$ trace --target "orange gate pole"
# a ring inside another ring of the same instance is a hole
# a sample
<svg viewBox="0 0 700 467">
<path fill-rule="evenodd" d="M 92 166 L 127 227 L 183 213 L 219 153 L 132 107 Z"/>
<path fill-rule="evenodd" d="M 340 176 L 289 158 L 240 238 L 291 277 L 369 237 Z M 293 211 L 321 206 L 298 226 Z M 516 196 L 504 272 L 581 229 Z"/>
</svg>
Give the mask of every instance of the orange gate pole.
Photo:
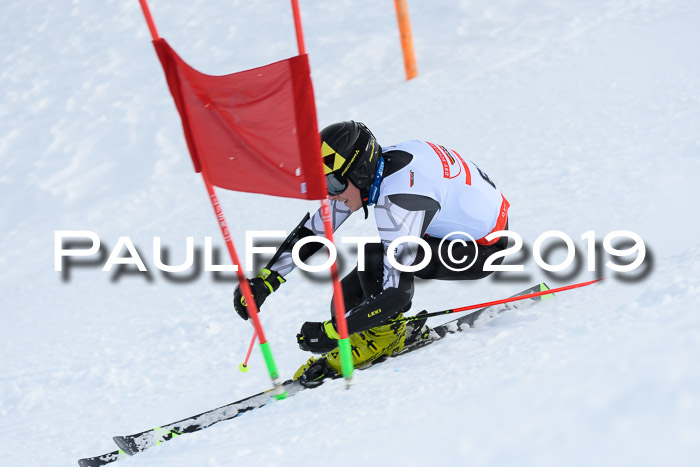
<svg viewBox="0 0 700 467">
<path fill-rule="evenodd" d="M 408 81 L 417 76 L 418 72 L 416 59 L 414 51 L 409 12 L 407 2 L 406 0 L 394 0 L 398 22 L 402 49 L 403 53 L 406 78 Z"/>
</svg>

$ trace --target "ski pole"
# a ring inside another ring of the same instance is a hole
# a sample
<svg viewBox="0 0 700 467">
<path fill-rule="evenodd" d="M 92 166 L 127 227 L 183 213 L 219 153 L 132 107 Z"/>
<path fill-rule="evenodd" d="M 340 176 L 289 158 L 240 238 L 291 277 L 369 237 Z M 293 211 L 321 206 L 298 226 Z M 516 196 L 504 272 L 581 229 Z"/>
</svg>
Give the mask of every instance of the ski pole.
<svg viewBox="0 0 700 467">
<path fill-rule="evenodd" d="M 239 370 L 244 373 L 248 371 L 249 370 L 248 363 L 250 357 L 252 352 L 253 347 L 257 338 L 257 332 L 254 331 L 244 362 L 242 362 L 239 366 Z"/>
<path fill-rule="evenodd" d="M 270 269 L 274 263 L 278 260 L 282 253 L 290 247 L 298 232 L 310 218 L 308 211 L 302 220 L 278 248 L 274 256 L 270 260 L 266 266 L 267 269 Z M 253 347 L 257 337 L 257 332 L 254 330 L 245 359 L 239 366 L 239 370 L 244 373 L 249 371 L 248 362 L 252 352 Z"/>
<path fill-rule="evenodd" d="M 527 294 L 494 301 L 481 303 L 462 307 L 429 313 L 421 315 L 417 315 L 399 319 L 391 320 L 392 322 L 413 321 L 421 319 L 466 311 L 517 301 L 548 295 L 568 290 L 587 286 L 605 279 L 602 278 L 586 282 L 574 284 L 553 289 L 544 290 Z"/>
</svg>

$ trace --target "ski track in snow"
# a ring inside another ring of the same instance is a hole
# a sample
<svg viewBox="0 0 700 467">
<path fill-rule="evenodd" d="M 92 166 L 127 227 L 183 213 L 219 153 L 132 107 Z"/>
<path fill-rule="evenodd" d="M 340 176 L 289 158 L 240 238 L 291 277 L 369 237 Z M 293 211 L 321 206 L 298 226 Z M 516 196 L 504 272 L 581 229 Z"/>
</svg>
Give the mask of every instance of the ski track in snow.
<svg viewBox="0 0 700 467">
<path fill-rule="evenodd" d="M 350 117 L 365 122 L 384 145 L 415 138 L 438 142 L 475 161 L 498 183 L 512 204 L 510 224 L 530 246 L 544 230 L 560 229 L 572 237 L 585 264 L 584 231 L 595 230 L 599 239 L 612 230 L 629 229 L 645 238 L 654 267 L 645 280 L 626 284 L 612 275 L 600 285 L 565 293 L 536 307 L 511 311 L 437 344 L 359 373 L 350 392 L 340 380 L 173 441 L 115 465 L 298 465 L 303 464 L 500 465 L 694 465 L 700 457 L 700 316 L 700 246 L 693 206 L 700 174 L 700 5 L 682 0 L 525 2 L 521 0 L 409 2 L 420 76 L 405 83 L 392 2 L 359 1 L 301 5 L 321 127 Z M 137 1 L 6 1 L 0 19 L 0 275 L 0 416 L 0 465 L 75 465 L 76 459 L 112 451 L 111 436 L 132 433 L 178 420 L 266 389 L 270 383 L 259 352 L 252 353 L 250 373 L 237 372 L 253 332 L 230 310 L 232 282 L 215 282 L 203 275 L 188 284 L 170 282 L 153 266 L 152 237 L 161 236 L 174 264 L 184 261 L 184 238 L 191 235 L 200 249 L 207 235 L 225 252 L 202 182 L 193 172 L 178 119 Z M 153 0 L 149 3 L 160 33 L 193 67 L 210 74 L 230 73 L 283 59 L 297 53 L 289 2 L 201 0 L 184 4 Z M 266 303 L 261 317 L 282 375 L 288 377 L 309 357 L 297 348 L 294 336 L 303 321 L 326 319 L 331 289 L 296 273 Z M 121 235 L 131 237 L 151 274 L 114 276 L 95 267 L 72 268 L 69 282 L 53 269 L 54 230 L 90 230 L 99 234 L 108 254 Z M 242 257 L 245 230 L 290 230 L 316 203 L 218 191 Z M 500 298 L 543 279 L 551 286 L 590 279 L 583 271 L 560 282 L 544 275 L 529 258 L 525 282 L 418 283 L 413 309 L 437 310 Z M 356 215 L 343 226 L 340 236 L 370 235 L 369 222 Z M 345 272 L 355 259 L 347 251 Z"/>
</svg>

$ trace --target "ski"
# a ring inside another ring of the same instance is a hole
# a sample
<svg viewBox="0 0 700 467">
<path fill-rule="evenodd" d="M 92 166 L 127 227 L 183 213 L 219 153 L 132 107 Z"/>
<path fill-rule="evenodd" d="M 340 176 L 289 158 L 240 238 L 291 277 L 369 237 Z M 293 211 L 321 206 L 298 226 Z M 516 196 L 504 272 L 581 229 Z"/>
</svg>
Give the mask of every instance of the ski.
<svg viewBox="0 0 700 467">
<path fill-rule="evenodd" d="M 83 458 L 78 461 L 80 467 L 99 467 L 130 456 L 121 450 L 117 450 L 110 453 L 105 454 L 98 456 L 87 458 Z"/>
<path fill-rule="evenodd" d="M 419 333 L 408 335 L 404 349 L 397 356 L 402 355 L 440 340 L 449 334 L 460 332 L 466 329 L 473 328 L 479 318 L 486 317 L 493 318 L 502 313 L 508 310 L 515 309 L 521 309 L 544 300 L 554 297 L 553 293 L 530 298 L 526 301 L 502 304 L 484 307 L 435 327 L 429 328 L 428 335 L 423 335 Z M 544 292 L 550 289 L 544 282 L 524 290 L 511 297 L 517 297 L 537 292 Z"/>
<path fill-rule="evenodd" d="M 170 424 L 130 435 L 113 437 L 114 441 L 120 449 L 100 456 L 80 459 L 78 462 L 81 467 L 99 467 L 123 458 L 131 456 L 183 434 L 196 432 L 222 421 L 234 418 L 241 414 L 266 405 L 271 401 L 275 400 L 272 396 L 273 388 L 237 401 Z M 297 381 L 287 380 L 283 385 L 289 397 L 304 389 Z"/>
<path fill-rule="evenodd" d="M 114 441 L 120 449 L 100 456 L 80 459 L 78 462 L 81 467 L 99 467 L 135 454 L 184 434 L 199 431 L 222 421 L 229 420 L 249 411 L 262 407 L 275 400 L 272 396 L 273 388 L 254 395 L 173 423 L 131 435 L 113 437 Z M 473 327 L 480 317 L 494 317 L 507 310 L 521 308 L 554 296 L 548 295 L 531 298 L 526 301 L 485 307 L 430 329 L 425 333 L 417 332 L 408 336 L 403 350 L 392 358 L 408 353 L 440 340 L 449 334 Z M 282 384 L 289 397 L 305 389 L 298 381 L 287 380 Z M 549 290 L 546 284 L 542 283 L 520 292 L 512 297 Z M 381 359 L 359 369 L 369 368 L 387 359 Z"/>
<path fill-rule="evenodd" d="M 173 423 L 132 435 L 112 437 L 118 447 L 129 455 L 133 455 L 183 434 L 196 432 L 222 421 L 231 419 L 251 410 L 262 407 L 275 400 L 272 394 L 273 389 L 268 390 L 221 407 Z M 289 398 L 305 388 L 296 381 L 288 380 L 282 384 Z"/>
</svg>

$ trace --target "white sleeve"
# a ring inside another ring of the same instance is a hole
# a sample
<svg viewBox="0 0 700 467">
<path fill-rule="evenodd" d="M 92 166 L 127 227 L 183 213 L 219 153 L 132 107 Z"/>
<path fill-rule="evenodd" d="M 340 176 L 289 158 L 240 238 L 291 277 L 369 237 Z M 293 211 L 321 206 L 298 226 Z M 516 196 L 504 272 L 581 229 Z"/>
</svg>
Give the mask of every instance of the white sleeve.
<svg viewBox="0 0 700 467">
<path fill-rule="evenodd" d="M 329 202 L 330 206 L 332 223 L 334 233 L 342 224 L 352 213 L 352 212 L 344 203 L 334 200 Z M 321 208 L 318 209 L 314 215 L 303 225 L 310 230 L 316 235 L 325 237 L 325 232 L 321 212 Z"/>
<path fill-rule="evenodd" d="M 387 253 L 384 257 L 383 289 L 398 287 L 401 272 L 389 263 L 388 257 L 388 248 L 391 242 L 400 237 L 407 236 L 421 237 L 426 211 L 411 211 L 403 208 L 393 203 L 386 197 L 381 197 L 375 206 L 375 218 L 384 249 Z M 417 243 L 409 242 L 403 242 L 395 248 L 394 256 L 399 264 L 406 266 L 412 265 L 417 255 L 419 247 Z"/>
<path fill-rule="evenodd" d="M 330 202 L 331 217 L 334 233 L 342 224 L 353 212 L 339 201 L 334 200 Z M 284 277 L 296 268 L 292 258 L 292 246 L 287 250 L 285 250 L 271 268 L 272 270 L 277 271 L 280 275 Z M 304 236 L 312 235 L 325 237 L 325 232 L 321 212 L 321 208 L 304 224 L 304 228 L 311 232 Z"/>
</svg>

